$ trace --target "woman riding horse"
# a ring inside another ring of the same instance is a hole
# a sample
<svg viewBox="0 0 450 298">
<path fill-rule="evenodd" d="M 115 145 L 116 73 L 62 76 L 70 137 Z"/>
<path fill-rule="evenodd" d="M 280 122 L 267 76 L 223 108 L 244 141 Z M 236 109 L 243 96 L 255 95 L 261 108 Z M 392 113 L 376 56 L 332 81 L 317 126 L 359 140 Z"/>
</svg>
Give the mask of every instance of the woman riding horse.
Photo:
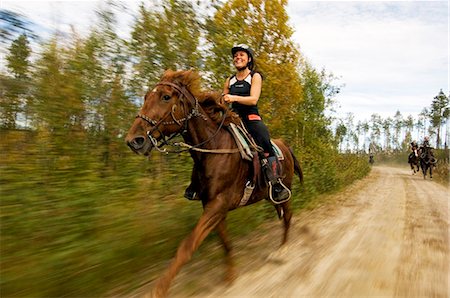
<svg viewBox="0 0 450 298">
<path fill-rule="evenodd" d="M 430 176 L 430 179 L 432 179 L 432 169 L 435 165 L 437 161 L 434 155 L 432 148 L 429 143 L 429 138 L 430 137 L 426 136 L 422 145 L 420 148 L 419 153 L 420 151 L 419 158 L 420 166 L 421 166 L 424 179 L 426 178 L 426 175 L 429 169 Z"/>
<path fill-rule="evenodd" d="M 267 127 L 263 122 L 258 110 L 257 104 L 261 93 L 263 79 L 261 74 L 255 70 L 255 56 L 253 51 L 247 44 L 240 44 L 232 47 L 231 52 L 233 59 L 233 63 L 237 71 L 234 75 L 228 77 L 224 85 L 223 92 L 223 99 L 226 103 L 231 104 L 232 109 L 240 116 L 246 128 L 254 139 L 257 145 L 261 147 L 264 151 L 260 157 L 268 183 L 273 187 L 268 188 L 271 190 L 271 198 L 276 202 L 281 202 L 289 198 L 290 194 L 289 190 L 282 183 L 280 177 L 280 166 L 272 145 L 270 139 L 270 135 Z M 185 191 L 185 197 L 191 200 L 196 199 L 196 186 L 197 182 L 195 173 L 193 173 L 191 183 Z"/>
<path fill-rule="evenodd" d="M 418 149 L 419 151 L 418 145 L 416 141 L 412 141 L 410 145 L 411 145 L 411 152 L 408 157 L 408 163 L 410 164 L 411 170 L 413 171 L 413 175 L 414 174 L 419 171 L 419 156 Z"/>
<path fill-rule="evenodd" d="M 197 169 L 196 174 L 199 182 L 198 194 L 203 206 L 203 212 L 192 232 L 181 243 L 174 258 L 165 272 L 156 283 L 153 294 L 159 298 L 167 295 L 171 282 L 181 268 L 190 258 L 210 232 L 216 231 L 224 247 L 227 269 L 227 280 L 232 281 L 236 276 L 233 263 L 232 250 L 226 230 L 226 218 L 228 212 L 240 207 L 250 205 L 268 197 L 268 186 L 257 177 L 254 190 L 247 199 L 243 200 L 248 178 L 257 172 L 252 163 L 242 158 L 237 145 L 231 133 L 225 128 L 230 122 L 237 123 L 238 116 L 225 105 L 219 102 L 220 94 L 200 91 L 199 75 L 191 71 L 167 71 L 156 86 L 146 94 L 143 105 L 126 137 L 127 145 L 136 153 L 148 156 L 152 149 L 163 151 L 162 147 L 167 144 L 176 135 L 181 135 L 185 143 L 173 143 L 174 146 L 182 146 L 189 151 Z M 291 149 L 282 140 L 273 140 L 283 153 L 282 168 L 282 183 L 290 188 L 292 184 L 294 173 L 298 175 L 301 182 L 303 178 L 300 166 Z M 279 217 L 284 223 L 284 231 L 281 244 L 286 243 L 292 215 L 289 201 L 274 205 Z"/>
</svg>

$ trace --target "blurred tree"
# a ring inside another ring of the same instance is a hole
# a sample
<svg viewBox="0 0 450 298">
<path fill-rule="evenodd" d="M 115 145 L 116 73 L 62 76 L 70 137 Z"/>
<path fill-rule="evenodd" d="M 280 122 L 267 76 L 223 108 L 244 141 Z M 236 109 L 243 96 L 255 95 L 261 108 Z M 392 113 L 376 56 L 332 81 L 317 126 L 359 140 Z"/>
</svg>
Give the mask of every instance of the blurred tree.
<svg viewBox="0 0 450 298">
<path fill-rule="evenodd" d="M 427 119 L 429 115 L 429 112 L 427 108 L 423 108 L 421 112 L 419 113 L 419 117 L 416 126 L 418 130 L 418 133 L 419 137 L 423 138 L 426 134 L 427 126 Z"/>
<path fill-rule="evenodd" d="M 344 139 L 347 133 L 347 128 L 343 122 L 341 121 L 337 126 L 335 135 L 339 150 L 340 151 L 342 152 L 342 147 Z"/>
<path fill-rule="evenodd" d="M 391 139 L 392 135 L 391 130 L 393 121 L 392 118 L 388 117 L 388 118 L 381 120 L 381 126 L 382 126 L 385 139 L 384 149 L 387 151 L 390 151 L 391 149 Z"/>
<path fill-rule="evenodd" d="M 14 76 L 15 78 L 24 80 L 29 77 L 29 69 L 30 63 L 29 59 L 31 52 L 28 39 L 26 35 L 22 33 L 17 39 L 13 41 L 10 48 L 9 53 L 6 57 L 7 62 L 7 66 L 9 70 Z"/>
<path fill-rule="evenodd" d="M 157 40 L 156 36 L 158 32 L 158 18 L 157 13 L 146 9 L 142 3 L 139 9 L 139 14 L 133 27 L 133 31 L 131 33 L 131 40 L 129 43 L 129 50 L 131 55 L 136 58 L 132 59 L 133 71 L 133 77 L 130 83 L 134 94 L 140 98 L 143 96 L 147 89 L 157 81 L 158 77 L 162 70 L 162 66 L 157 64 L 161 57 L 162 54 L 157 50 Z"/>
<path fill-rule="evenodd" d="M 156 83 L 163 71 L 169 69 L 189 69 L 193 68 L 198 69 L 200 66 L 200 55 L 198 50 L 200 35 L 200 23 L 196 15 L 196 6 L 189 1 L 179 0 L 164 0 L 162 4 L 163 10 L 158 12 L 154 8 L 148 9 L 141 3 L 139 14 L 133 27 L 129 44 L 129 52 L 136 58 L 132 60 L 134 73 L 131 85 L 134 94 L 141 98 L 146 90 Z"/>
<path fill-rule="evenodd" d="M 57 39 L 53 38 L 48 44 L 43 46 L 43 51 L 40 57 L 36 62 L 36 70 L 35 75 L 36 79 L 32 105 L 35 116 L 33 120 L 33 126 L 38 129 L 46 130 L 50 132 L 56 132 L 66 127 L 66 122 L 70 120 L 64 115 L 65 105 L 63 91 L 65 82 L 63 78 L 63 59 L 57 45 Z"/>
<path fill-rule="evenodd" d="M 0 115 L 1 127 L 12 129 L 18 125 L 23 127 L 27 125 L 28 112 L 27 97 L 30 86 L 30 61 L 29 61 L 31 50 L 27 36 L 23 34 L 13 41 L 9 49 L 9 53 L 6 55 L 7 69 L 11 76 L 6 76 L 2 77 L 2 85 L 4 85 L 0 102 Z M 23 115 L 22 123 L 18 123 L 18 117 L 21 112 Z"/>
<path fill-rule="evenodd" d="M 406 132 L 410 132 L 408 133 L 412 134 L 414 127 L 414 119 L 412 115 L 408 115 L 404 122 L 404 125 L 406 129 Z"/>
<path fill-rule="evenodd" d="M 397 110 L 394 116 L 393 122 L 392 123 L 394 130 L 393 144 L 396 149 L 398 149 L 400 148 L 401 140 L 401 134 L 402 130 L 404 127 L 404 122 L 403 117 L 400 111 L 398 110 Z"/>
<path fill-rule="evenodd" d="M 363 150 L 366 151 L 367 135 L 368 131 L 369 133 L 370 126 L 369 128 L 369 124 L 365 119 L 362 123 L 363 140 Z"/>
<path fill-rule="evenodd" d="M 180 69 L 199 68 L 199 64 L 200 54 L 198 50 L 200 34 L 200 24 L 196 14 L 196 10 L 197 6 L 192 1 L 178 0 L 167 0 L 163 2 L 164 12 L 161 20 L 160 29 L 164 29 L 163 33 L 167 42 L 167 46 L 163 51 L 164 57 L 162 65 L 166 68 Z"/>
<path fill-rule="evenodd" d="M 91 138 L 90 143 L 95 146 L 95 151 L 101 159 L 101 170 L 103 174 L 115 167 L 118 158 L 126 148 L 123 144 L 123 137 L 136 109 L 126 91 L 126 75 L 127 65 L 130 59 L 124 50 L 126 46 L 125 40 L 119 37 L 116 31 L 117 22 L 115 10 L 125 9 L 121 5 L 110 1 L 101 10 L 97 12 L 98 22 L 85 44 L 83 51 L 85 60 L 83 62 L 91 72 L 85 76 L 84 83 L 87 87 L 89 92 L 85 95 L 90 116 L 88 124 Z"/>
<path fill-rule="evenodd" d="M 404 120 L 405 134 L 405 138 L 403 139 L 401 147 L 402 151 L 404 151 L 408 150 L 410 144 L 413 140 L 413 136 L 412 136 L 414 128 L 414 119 L 412 115 L 408 115 L 406 119 Z"/>
<path fill-rule="evenodd" d="M 346 149 L 347 151 L 351 150 L 351 143 L 354 139 L 354 133 L 355 135 L 354 128 L 354 114 L 350 112 L 346 114 L 344 126 L 345 124 L 347 131 L 345 136 L 346 142 Z"/>
<path fill-rule="evenodd" d="M 435 96 L 431 104 L 429 115 L 432 127 L 435 129 L 436 139 L 436 148 L 440 148 L 441 140 L 441 126 L 447 122 L 450 116 L 450 110 L 449 99 L 444 93 L 441 89 L 437 96 Z"/>
<path fill-rule="evenodd" d="M 381 147 L 380 144 L 381 131 L 382 125 L 382 121 L 381 116 L 375 113 L 371 115 L 371 120 L 370 118 L 371 124 L 371 146 L 375 148 L 377 148 Z"/>
<path fill-rule="evenodd" d="M 305 62 L 300 69 L 300 81 L 303 89 L 302 96 L 302 100 L 298 102 L 294 110 L 296 114 L 295 121 L 296 125 L 298 145 L 303 146 L 310 146 L 317 141 L 324 144 L 330 144 L 332 139 L 332 133 L 328 126 L 331 124 L 331 118 L 325 114 L 325 111 L 331 107 L 333 103 L 333 97 L 339 92 L 340 88 L 333 85 L 332 83 L 335 78 L 330 74 L 328 74 L 323 70 L 319 72 L 312 67 L 309 63 Z"/>
</svg>

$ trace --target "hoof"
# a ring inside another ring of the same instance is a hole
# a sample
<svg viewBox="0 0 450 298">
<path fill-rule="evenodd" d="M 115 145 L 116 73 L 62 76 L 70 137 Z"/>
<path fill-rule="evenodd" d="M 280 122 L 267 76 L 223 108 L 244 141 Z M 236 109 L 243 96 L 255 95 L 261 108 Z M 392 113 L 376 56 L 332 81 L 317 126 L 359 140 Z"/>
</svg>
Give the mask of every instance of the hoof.
<svg viewBox="0 0 450 298">
<path fill-rule="evenodd" d="M 229 269 L 226 274 L 225 277 L 225 282 L 228 286 L 229 285 L 233 284 L 236 279 L 237 279 L 238 275 L 235 269 Z"/>
<path fill-rule="evenodd" d="M 151 293 L 151 298 L 164 298 L 168 296 L 168 290 L 169 290 L 168 286 L 161 282 L 161 281 L 156 284 Z"/>
</svg>

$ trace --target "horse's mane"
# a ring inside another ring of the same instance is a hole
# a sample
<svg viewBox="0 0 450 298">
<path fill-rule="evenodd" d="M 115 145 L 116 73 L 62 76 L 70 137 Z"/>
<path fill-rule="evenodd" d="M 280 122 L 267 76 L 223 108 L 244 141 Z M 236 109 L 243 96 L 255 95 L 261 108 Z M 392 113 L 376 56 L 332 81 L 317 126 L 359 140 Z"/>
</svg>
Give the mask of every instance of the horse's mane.
<svg viewBox="0 0 450 298">
<path fill-rule="evenodd" d="M 210 118 L 216 123 L 220 123 L 223 119 L 224 113 L 226 118 L 225 117 L 224 125 L 229 125 L 229 123 L 233 123 L 238 124 L 240 121 L 239 116 L 235 113 L 226 105 L 222 102 L 222 98 L 220 92 L 210 91 L 205 91 L 201 89 L 201 78 L 198 72 L 190 70 L 184 71 L 178 71 L 166 70 L 160 81 L 166 81 L 174 83 L 180 86 L 184 86 L 198 101 L 200 105 Z"/>
</svg>

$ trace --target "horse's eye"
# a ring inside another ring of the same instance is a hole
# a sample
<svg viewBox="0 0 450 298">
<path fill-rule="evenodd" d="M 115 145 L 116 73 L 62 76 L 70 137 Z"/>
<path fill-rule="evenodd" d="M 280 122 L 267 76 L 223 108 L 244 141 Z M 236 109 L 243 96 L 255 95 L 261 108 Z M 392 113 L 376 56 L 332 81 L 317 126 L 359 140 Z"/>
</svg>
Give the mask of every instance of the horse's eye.
<svg viewBox="0 0 450 298">
<path fill-rule="evenodd" d="M 169 95 L 163 95 L 162 98 L 164 101 L 169 101 L 171 98 L 171 96 Z"/>
</svg>

